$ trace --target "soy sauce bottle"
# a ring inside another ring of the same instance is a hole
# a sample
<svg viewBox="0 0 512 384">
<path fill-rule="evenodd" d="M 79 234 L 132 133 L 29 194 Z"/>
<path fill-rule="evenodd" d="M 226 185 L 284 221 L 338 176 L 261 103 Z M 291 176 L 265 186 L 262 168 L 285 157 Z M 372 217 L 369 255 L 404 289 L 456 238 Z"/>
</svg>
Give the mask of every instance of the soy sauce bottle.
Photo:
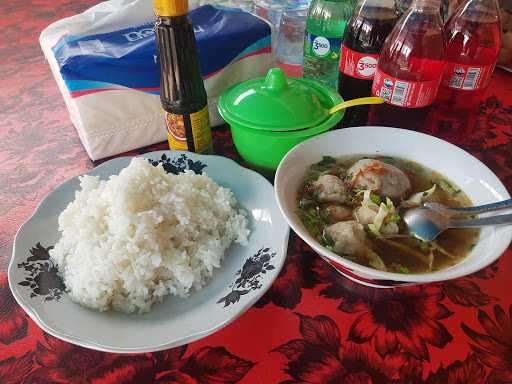
<svg viewBox="0 0 512 384">
<path fill-rule="evenodd" d="M 207 98 L 201 74 L 193 27 L 187 15 L 188 11 L 188 0 L 154 0 L 154 10 L 157 17 L 155 28 L 161 77 L 160 84 L 160 96 L 166 123 L 168 140 L 170 149 L 204 153 L 212 152 L 212 139 L 209 121 Z"/>
</svg>

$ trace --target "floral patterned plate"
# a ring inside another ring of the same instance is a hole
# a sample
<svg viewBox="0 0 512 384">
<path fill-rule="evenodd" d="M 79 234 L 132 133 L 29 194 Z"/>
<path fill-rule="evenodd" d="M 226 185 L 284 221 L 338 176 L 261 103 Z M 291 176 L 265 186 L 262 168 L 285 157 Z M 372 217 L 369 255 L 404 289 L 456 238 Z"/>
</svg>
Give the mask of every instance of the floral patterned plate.
<svg viewBox="0 0 512 384">
<path fill-rule="evenodd" d="M 205 172 L 218 183 L 231 189 L 244 209 L 249 213 L 251 232 L 248 245 L 244 247 L 236 245 L 230 248 L 221 266 L 204 289 L 193 293 L 188 298 L 166 297 L 162 303 L 155 304 L 149 313 L 128 315 L 115 312 L 99 312 L 85 308 L 71 301 L 66 294 L 65 287 L 48 252 L 59 238 L 57 219 L 60 213 L 74 197 L 74 193 L 79 187 L 79 178 L 75 177 L 60 185 L 43 200 L 30 219 L 21 227 L 16 236 L 8 274 L 10 288 L 17 302 L 43 330 L 65 341 L 97 350 L 122 353 L 149 352 L 171 348 L 199 339 L 218 330 L 234 320 L 257 301 L 271 285 L 281 269 L 286 255 L 289 229 L 276 204 L 272 185 L 260 175 L 244 168 L 229 159 L 217 156 L 205 156 L 184 152 L 159 151 L 142 155 L 155 166 L 161 162 L 166 172 L 176 174 L 188 169 L 198 173 Z M 132 158 L 124 157 L 106 162 L 87 173 L 106 179 L 128 165 Z"/>
</svg>

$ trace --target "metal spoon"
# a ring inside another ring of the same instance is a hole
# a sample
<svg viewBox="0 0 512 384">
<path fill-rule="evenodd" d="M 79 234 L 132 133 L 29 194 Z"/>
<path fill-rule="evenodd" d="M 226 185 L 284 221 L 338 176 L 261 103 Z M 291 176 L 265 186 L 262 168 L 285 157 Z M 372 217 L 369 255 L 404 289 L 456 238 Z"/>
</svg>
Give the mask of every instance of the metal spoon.
<svg viewBox="0 0 512 384">
<path fill-rule="evenodd" d="M 494 203 L 471 207 L 455 208 L 450 208 L 438 203 L 427 202 L 423 204 L 425 207 L 430 208 L 450 217 L 458 215 L 470 215 L 483 213 L 488 212 L 501 210 L 509 208 L 512 208 L 512 199 L 505 200 Z"/>
<path fill-rule="evenodd" d="M 497 225 L 512 224 L 512 214 L 508 214 L 496 216 L 471 219 L 455 220 L 434 209 L 424 207 L 419 208 L 414 208 L 406 211 L 403 217 L 409 233 L 413 236 L 424 241 L 431 241 L 448 228 L 465 228 L 478 227 L 488 225 Z"/>
</svg>

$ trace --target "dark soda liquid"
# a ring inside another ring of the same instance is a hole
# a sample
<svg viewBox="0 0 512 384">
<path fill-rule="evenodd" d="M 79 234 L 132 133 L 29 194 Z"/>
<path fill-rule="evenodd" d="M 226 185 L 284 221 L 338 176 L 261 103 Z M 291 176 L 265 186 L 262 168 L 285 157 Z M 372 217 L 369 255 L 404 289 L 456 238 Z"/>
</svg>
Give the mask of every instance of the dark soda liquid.
<svg viewBox="0 0 512 384">
<path fill-rule="evenodd" d="M 384 46 L 380 57 L 378 67 L 386 74 L 402 80 L 413 81 L 431 81 L 440 79 L 442 73 L 444 61 L 444 42 L 441 29 L 440 18 L 438 14 L 432 16 L 439 18 L 439 21 L 424 16 L 420 13 L 412 12 L 407 21 L 408 27 L 405 31 L 397 25 L 389 37 L 389 41 Z M 421 108 L 406 108 L 385 103 L 371 106 L 369 116 L 369 125 L 375 125 L 390 126 L 423 131 L 432 105 Z"/>
<path fill-rule="evenodd" d="M 346 29 L 343 45 L 355 51 L 362 53 L 379 54 L 386 38 L 393 28 L 398 18 L 398 14 L 394 9 L 390 8 L 372 6 L 363 9 L 352 17 Z M 371 95 L 372 80 L 367 80 L 355 78 L 340 72 L 339 81 L 339 92 L 345 100 L 349 100 L 362 97 L 366 97 Z M 347 109 L 343 122 L 343 126 L 351 126 L 364 125 L 367 123 L 369 108 L 368 106 L 358 106 Z"/>
<path fill-rule="evenodd" d="M 499 52 L 500 44 L 500 26 L 498 21 L 490 17 L 482 21 L 482 17 L 476 17 L 472 20 L 465 17 L 449 23 L 446 37 L 447 41 L 446 59 L 447 63 L 454 63 L 479 67 L 490 65 L 494 66 Z M 465 117 L 470 113 L 477 112 L 480 101 L 486 88 L 485 85 L 479 89 L 469 90 L 453 89 L 448 86 L 449 73 L 445 73 L 436 101 L 436 105 L 440 107 L 444 113 L 454 118 L 461 118 Z"/>
</svg>

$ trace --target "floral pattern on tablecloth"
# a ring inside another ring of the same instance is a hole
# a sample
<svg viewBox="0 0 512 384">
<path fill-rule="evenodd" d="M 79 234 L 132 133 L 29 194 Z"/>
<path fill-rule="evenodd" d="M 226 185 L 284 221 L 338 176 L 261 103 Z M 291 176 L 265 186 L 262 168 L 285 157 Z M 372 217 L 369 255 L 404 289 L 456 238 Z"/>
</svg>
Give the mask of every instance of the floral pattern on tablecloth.
<svg viewBox="0 0 512 384">
<path fill-rule="evenodd" d="M 494 264 L 470 276 L 447 282 L 422 286 L 378 290 L 359 285 L 339 275 L 296 236 L 291 234 L 286 262 L 277 280 L 257 304 L 229 326 L 199 341 L 163 352 L 129 355 L 122 355 L 93 351 L 61 341 L 41 331 L 16 303 L 10 292 L 5 274 L 15 232 L 46 194 L 61 182 L 94 166 L 88 159 L 70 122 L 67 111 L 37 42 L 39 32 L 52 21 L 78 12 L 98 2 L 94 0 L 42 0 L 32 4 L 22 0 L 4 0 L 0 6 L 3 16 L 0 22 L 2 59 L 0 74 L 2 80 L 0 132 L 0 282 L 0 384 L 88 383 L 145 384 L 155 383 L 206 384 L 241 383 L 316 383 L 337 384 L 424 383 L 433 384 L 512 383 L 512 291 L 509 287 L 512 268 L 512 253 L 510 249 Z M 499 70 L 495 74 L 474 124 L 432 123 L 429 132 L 446 139 L 471 152 L 497 173 L 508 189 L 512 191 L 512 75 Z M 214 147 L 216 152 L 242 163 L 234 148 L 228 127 L 214 128 Z M 167 148 L 165 142 L 128 153 L 134 155 Z"/>
</svg>

